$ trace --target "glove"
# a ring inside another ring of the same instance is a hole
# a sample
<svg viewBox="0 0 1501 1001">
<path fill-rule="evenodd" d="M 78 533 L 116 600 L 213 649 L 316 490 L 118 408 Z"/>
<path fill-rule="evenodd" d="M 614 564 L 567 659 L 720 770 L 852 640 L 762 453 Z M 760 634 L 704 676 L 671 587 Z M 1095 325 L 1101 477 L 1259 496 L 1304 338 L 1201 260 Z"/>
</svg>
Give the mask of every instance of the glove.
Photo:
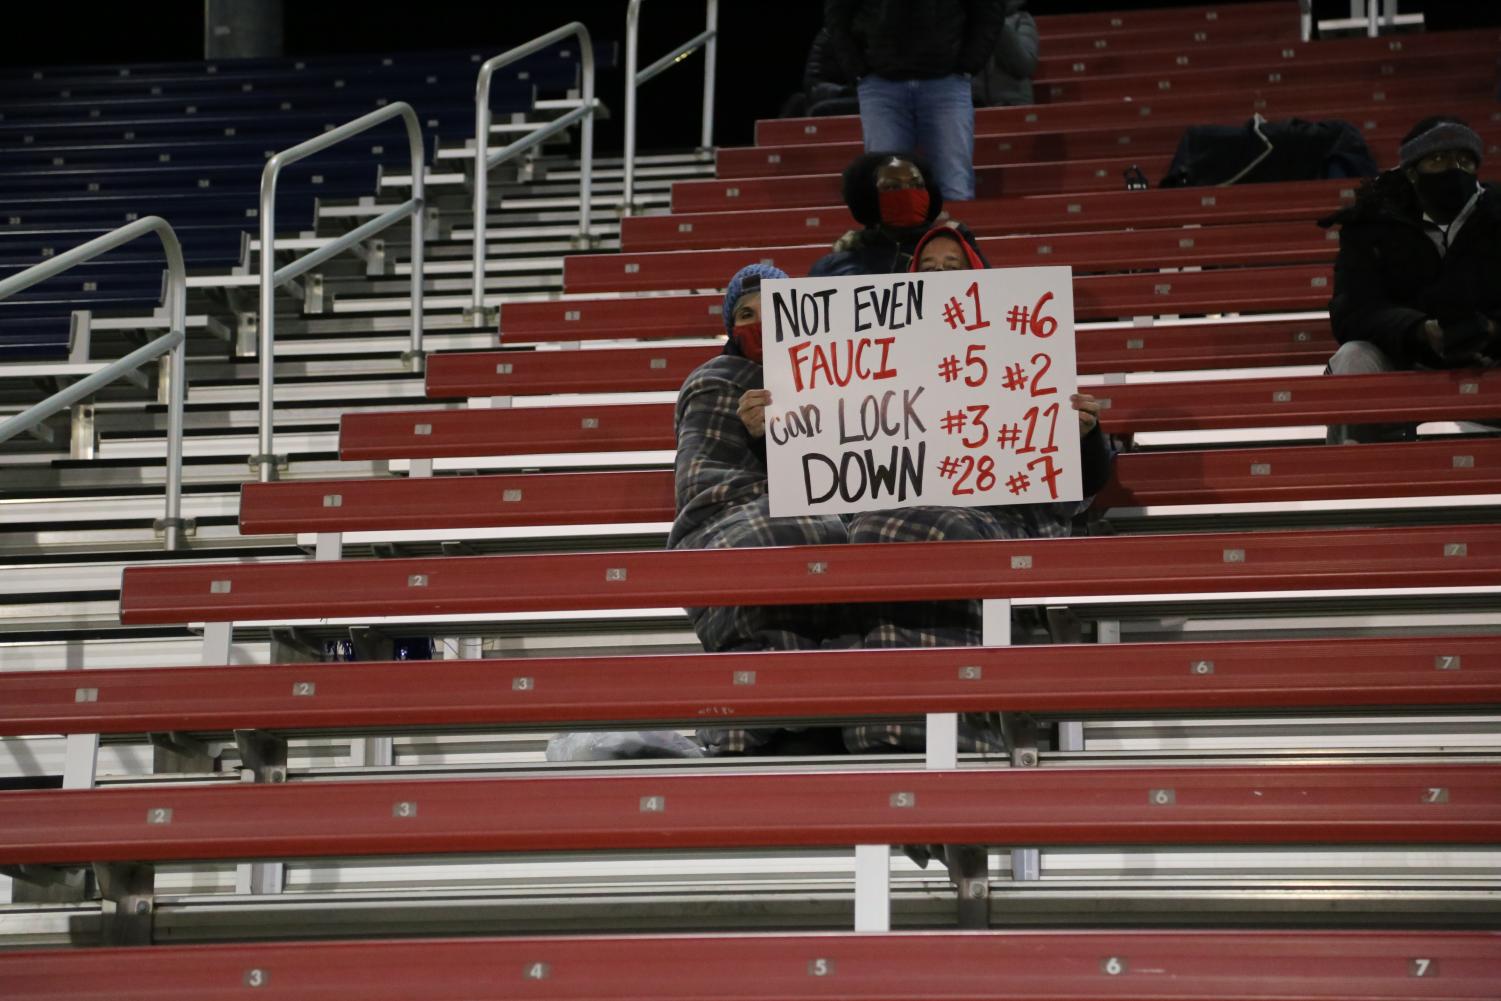
<svg viewBox="0 0 1501 1001">
<path fill-rule="evenodd" d="M 1473 313 L 1460 319 L 1441 322 L 1442 345 L 1439 353 L 1443 360 L 1451 364 L 1460 364 L 1473 360 L 1493 337 L 1490 321 L 1481 313 Z"/>
</svg>

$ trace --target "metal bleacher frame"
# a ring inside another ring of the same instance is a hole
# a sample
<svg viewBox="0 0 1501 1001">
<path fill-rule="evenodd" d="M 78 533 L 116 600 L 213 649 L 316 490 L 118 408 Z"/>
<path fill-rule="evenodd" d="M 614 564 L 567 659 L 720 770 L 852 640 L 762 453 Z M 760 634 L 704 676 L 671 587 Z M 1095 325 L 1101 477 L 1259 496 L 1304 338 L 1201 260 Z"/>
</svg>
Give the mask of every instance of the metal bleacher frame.
<svg viewBox="0 0 1501 1001">
<path fill-rule="evenodd" d="M 394 118 L 402 119 L 409 145 L 411 169 L 411 196 L 407 201 L 358 226 L 337 239 L 276 269 L 275 253 L 264 249 L 260 257 L 258 339 L 259 372 L 259 451 L 249 459 L 263 483 L 276 478 L 278 461 L 274 446 L 275 322 L 275 289 L 291 281 L 378 234 L 403 219 L 411 218 L 410 262 L 410 350 L 402 359 L 415 370 L 420 370 L 423 358 L 423 279 L 425 154 L 420 123 L 411 105 L 398 101 L 272 156 L 263 168 L 259 205 L 261 248 L 273 248 L 276 241 L 275 205 L 277 181 L 282 169 Z"/>
<path fill-rule="evenodd" d="M 165 357 L 167 363 L 161 381 L 161 392 L 169 409 L 163 519 L 158 522 L 166 551 L 175 551 L 183 544 L 186 525 L 181 516 L 181 488 L 184 402 L 186 394 L 186 302 L 187 278 L 181 246 L 169 222 L 151 215 L 135 221 L 0 282 L 0 300 L 150 233 L 159 237 L 167 264 L 166 307 L 167 330 L 152 341 L 0 424 L 0 444 L 21 433 L 37 432 L 47 418 L 86 400 L 103 387 Z"/>
<path fill-rule="evenodd" d="M 550 138 L 581 122 L 580 147 L 579 228 L 573 244 L 583 249 L 594 244 L 590 228 L 592 201 L 594 119 L 598 109 L 595 97 L 595 64 L 593 44 L 587 28 L 580 22 L 575 21 L 485 61 L 480 67 L 476 87 L 475 136 L 471 181 L 473 189 L 472 234 L 472 272 L 475 277 L 469 314 L 471 321 L 481 326 L 493 324 L 498 312 L 485 307 L 485 281 L 487 252 L 488 174 L 495 167 L 542 144 Z M 582 89 L 580 106 L 491 154 L 488 149 L 490 122 L 489 102 L 492 74 L 497 70 L 570 36 L 579 40 L 582 69 Z"/>
<path fill-rule="evenodd" d="M 0 997 L 22 1000 L 253 993 L 291 997 L 657 997 L 991 996 L 996 990 L 1047 997 L 1491 999 L 1501 976 L 1501 754 L 1501 528 L 1494 524 L 1499 442 L 1466 434 L 1343 449 L 1249 442 L 1274 429 L 1304 441 L 1330 422 L 1501 418 L 1497 372 L 1415 372 L 1332 380 L 1310 374 L 1332 346 L 1314 311 L 1327 301 L 1333 243 L 1290 226 L 1353 196 L 1348 183 L 1296 186 L 1296 202 L 1274 207 L 1252 190 L 1153 192 L 1119 210 L 1117 160 L 1059 156 L 1080 190 L 972 203 L 976 228 L 998 260 L 1077 259 L 1080 357 L 1113 433 L 1137 440 L 1099 504 L 1122 536 L 993 543 L 666 552 L 659 545 L 671 512 L 671 405 L 661 398 L 717 347 L 719 284 L 735 262 L 782 255 L 797 269 L 846 222 L 823 177 L 766 169 L 768 200 L 788 181 L 792 207 L 764 210 L 763 245 L 726 255 L 715 233 L 724 193 L 756 177 L 679 182 L 692 214 L 633 215 L 635 86 L 705 46 L 703 148 L 711 139 L 717 0 L 707 0 L 707 30 L 637 73 L 637 0 L 628 2 L 621 250 L 563 258 L 560 289 L 486 297 L 491 167 L 582 125 L 575 205 L 536 213 L 568 230 L 564 252 L 593 249 L 594 45 L 577 21 L 480 64 L 468 193 L 434 192 L 417 115 L 399 101 L 273 156 L 261 175 L 257 448 L 232 537 L 269 555 L 187 553 L 124 571 L 115 636 L 145 643 L 139 662 L 115 669 L 0 671 L 0 740 L 62 734 L 61 786 L 0 791 L 0 872 L 32 889 L 0 913 Z M 337 436 L 316 428 L 293 453 L 337 452 L 344 464 L 308 462 L 281 480 L 274 448 L 274 289 L 356 251 L 368 257 L 349 315 L 401 337 L 401 394 L 330 395 Z M 983 646 L 958 650 L 687 653 L 681 605 L 982 599 Z M 913 718 L 929 727 L 923 756 L 542 764 L 536 735 L 560 730 Z M 338 235 L 277 239 L 274 205 L 279 168 L 399 115 L 410 139 L 410 178 L 380 177 L 379 191 L 411 187 L 403 203 L 318 206 L 368 220 Z M 553 102 L 562 116 L 491 154 L 491 74 L 570 36 L 581 42 L 582 99 Z M 170 350 L 166 549 L 180 549 L 188 281 L 177 253 L 166 334 L 117 364 Z M 425 249 L 440 210 L 472 226 L 441 247 L 449 264 L 468 254 L 470 288 L 442 297 Z M 0 283 L 0 297 L 148 230 L 176 239 L 161 219 L 145 219 Z M 1067 51 L 1097 49 L 1100 31 L 1149 38 L 1156 20 L 1058 18 Z M 1007 735 L 1006 755 L 959 755 L 958 713 L 989 713 Z M 1205 12 L 1204 39 L 1274 13 L 1265 3 Z M 410 214 L 412 244 L 394 269 L 368 241 Z M 393 636 L 438 636 L 442 658 L 417 665 L 392 659 Z M 924 875 L 891 846 L 970 845 Z M 1381 98 L 1366 133 L 1385 143 L 1413 105 Z M 1258 734 L 1205 753 L 1187 732 L 1197 724 Z M 1028 153 L 994 167 L 1030 184 L 1047 129 Z M 319 663 L 338 636 L 351 637 L 364 663 Z M 471 760 L 442 753 L 448 738 L 481 746 Z M 104 372 L 71 388 L 63 406 L 102 385 Z M 1356 99 L 1365 83 L 1295 107 Z M 130 945 L 16 952 L 12 945 Z M 424 325 L 454 335 L 424 347 Z M 1256 742 L 1269 723 L 1295 734 Z M 277 250 L 309 252 L 276 269 Z"/>
<path fill-rule="evenodd" d="M 621 208 L 622 217 L 636 213 L 635 190 L 637 94 L 639 87 L 701 48 L 705 54 L 704 78 L 699 155 L 706 157 L 712 156 L 718 33 L 718 0 L 705 0 L 705 30 L 681 44 L 643 69 L 638 70 L 638 34 L 640 13 L 644 0 L 628 0 L 626 16 L 626 42 L 624 132 L 624 177 Z"/>
</svg>

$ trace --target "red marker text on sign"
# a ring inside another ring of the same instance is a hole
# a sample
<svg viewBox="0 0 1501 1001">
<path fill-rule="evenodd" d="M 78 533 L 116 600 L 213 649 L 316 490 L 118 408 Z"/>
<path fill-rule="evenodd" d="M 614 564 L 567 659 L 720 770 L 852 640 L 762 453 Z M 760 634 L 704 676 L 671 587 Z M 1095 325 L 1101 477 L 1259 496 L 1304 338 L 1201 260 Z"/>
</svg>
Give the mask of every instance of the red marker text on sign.
<svg viewBox="0 0 1501 1001">
<path fill-rule="evenodd" d="M 1041 410 L 1037 407 L 1028 408 L 1023 418 L 1026 423 L 1025 445 L 1015 449 L 1016 454 L 1024 454 L 1040 450 L 1033 443 L 1040 417 L 1050 418 L 1046 446 L 1041 447 L 1040 453 L 1047 454 L 1058 450 L 1055 442 L 1057 423 L 1060 407 L 1056 402 Z"/>
<path fill-rule="evenodd" d="M 974 456 L 965 455 L 958 458 L 946 457 L 940 461 L 938 469 L 940 477 L 955 481 L 951 490 L 952 495 L 957 496 L 988 492 L 996 486 L 995 464 L 994 459 L 989 456 L 981 456 L 977 461 Z M 973 487 L 967 484 L 972 475 L 974 479 Z"/>
<path fill-rule="evenodd" d="M 1052 455 L 1042 455 L 1038 458 L 1030 461 L 1027 465 L 1027 469 L 1031 470 L 1040 465 L 1044 466 L 1040 477 L 1048 486 L 1051 499 L 1057 500 L 1058 496 L 1057 483 L 1057 477 L 1061 471 L 1055 465 Z"/>
<path fill-rule="evenodd" d="M 1041 339 L 1051 337 L 1057 328 L 1057 321 L 1054 317 L 1043 314 L 1043 307 L 1054 298 L 1054 292 L 1045 292 L 1030 309 L 1019 304 L 1013 306 L 1005 315 L 1010 331 L 1024 335 L 1030 334 Z"/>
<path fill-rule="evenodd" d="M 1032 397 L 1055 394 L 1057 391 L 1056 387 L 1044 387 L 1039 385 L 1041 379 L 1049 371 L 1051 364 L 1051 358 L 1047 353 L 1038 353 L 1033 355 L 1031 359 L 1032 364 L 1037 365 L 1041 361 L 1041 366 L 1034 374 L 1031 382 L 1030 393 Z"/>
<path fill-rule="evenodd" d="M 984 320 L 978 291 L 978 282 L 971 285 L 965 294 L 970 300 L 974 322 L 966 323 L 967 317 L 964 306 L 956 296 L 951 296 L 943 308 L 942 317 L 952 329 L 958 329 L 960 324 L 964 324 L 963 330 L 972 331 L 987 328 L 991 325 L 989 321 Z"/>
<path fill-rule="evenodd" d="M 802 341 L 788 350 L 795 390 L 813 389 L 819 387 L 821 375 L 823 385 L 845 387 L 855 380 L 877 381 L 897 377 L 898 371 L 890 365 L 889 354 L 896 337 L 885 337 L 876 339 L 842 340 L 827 345 L 817 342 Z"/>
</svg>

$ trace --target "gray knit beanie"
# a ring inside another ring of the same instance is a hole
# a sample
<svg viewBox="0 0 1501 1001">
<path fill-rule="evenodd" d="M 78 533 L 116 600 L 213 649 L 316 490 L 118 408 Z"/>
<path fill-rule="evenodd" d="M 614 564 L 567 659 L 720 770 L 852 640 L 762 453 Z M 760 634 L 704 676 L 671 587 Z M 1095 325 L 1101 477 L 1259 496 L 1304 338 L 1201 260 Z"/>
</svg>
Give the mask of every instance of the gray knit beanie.
<svg viewBox="0 0 1501 1001">
<path fill-rule="evenodd" d="M 1458 122 L 1446 121 L 1438 124 L 1403 143 L 1399 148 L 1400 165 L 1405 168 L 1414 166 L 1418 161 L 1435 152 L 1457 150 L 1469 151 L 1479 163 L 1483 158 L 1484 146 L 1478 134 L 1468 127 Z"/>
</svg>

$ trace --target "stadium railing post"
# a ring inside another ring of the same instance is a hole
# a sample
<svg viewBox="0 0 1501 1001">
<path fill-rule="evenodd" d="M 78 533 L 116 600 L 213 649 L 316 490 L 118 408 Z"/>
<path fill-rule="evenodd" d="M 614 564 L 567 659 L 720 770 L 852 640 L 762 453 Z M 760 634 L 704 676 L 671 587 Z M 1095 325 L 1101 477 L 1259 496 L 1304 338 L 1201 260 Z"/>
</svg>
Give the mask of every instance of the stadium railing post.
<svg viewBox="0 0 1501 1001">
<path fill-rule="evenodd" d="M 713 107 L 717 58 L 717 0 L 706 0 L 705 30 L 677 47 L 645 68 L 638 71 L 638 32 L 642 0 L 630 0 L 627 9 L 626 42 L 624 145 L 621 215 L 630 215 L 634 213 L 635 150 L 637 107 L 637 88 L 701 48 L 705 50 L 705 70 L 699 156 L 706 159 L 712 156 L 714 114 Z"/>
<path fill-rule="evenodd" d="M 414 109 L 407 102 L 395 102 L 272 156 L 263 169 L 259 200 L 260 253 L 258 338 L 259 370 L 259 417 L 258 452 L 248 460 L 262 483 L 275 480 L 281 459 L 274 452 L 274 394 L 275 290 L 403 220 L 411 219 L 410 278 L 410 350 L 402 356 L 413 371 L 423 370 L 423 286 L 425 215 L 424 210 L 425 157 L 421 128 Z M 409 143 L 412 198 L 278 269 L 275 256 L 275 202 L 277 182 L 282 169 L 399 116 L 404 123 Z"/>
<path fill-rule="evenodd" d="M 0 300 L 154 231 L 161 240 L 168 267 L 166 294 L 167 332 L 65 389 L 0 423 L 0 443 L 24 432 L 36 432 L 47 418 L 92 397 L 97 390 L 163 357 L 168 357 L 166 397 L 168 420 L 164 515 L 153 527 L 162 532 L 165 550 L 174 551 L 182 546 L 189 526 L 181 517 L 181 484 L 186 367 L 185 360 L 187 276 L 180 243 L 171 225 L 157 215 L 140 219 L 0 281 Z"/>
<path fill-rule="evenodd" d="M 591 217 L 594 115 L 596 111 L 594 51 L 590 34 L 582 22 L 574 21 L 487 60 L 480 67 L 476 83 L 474 155 L 473 161 L 472 254 L 473 285 L 468 321 L 477 326 L 490 326 L 497 317 L 485 308 L 484 293 L 487 246 L 488 172 L 501 163 L 534 149 L 553 136 L 581 122 L 580 149 L 580 204 L 579 229 L 573 244 L 582 249 L 592 246 Z M 498 69 L 548 47 L 570 36 L 578 37 L 582 67 L 582 90 L 580 106 L 491 154 L 488 148 L 490 121 L 489 99 L 493 75 Z"/>
</svg>

